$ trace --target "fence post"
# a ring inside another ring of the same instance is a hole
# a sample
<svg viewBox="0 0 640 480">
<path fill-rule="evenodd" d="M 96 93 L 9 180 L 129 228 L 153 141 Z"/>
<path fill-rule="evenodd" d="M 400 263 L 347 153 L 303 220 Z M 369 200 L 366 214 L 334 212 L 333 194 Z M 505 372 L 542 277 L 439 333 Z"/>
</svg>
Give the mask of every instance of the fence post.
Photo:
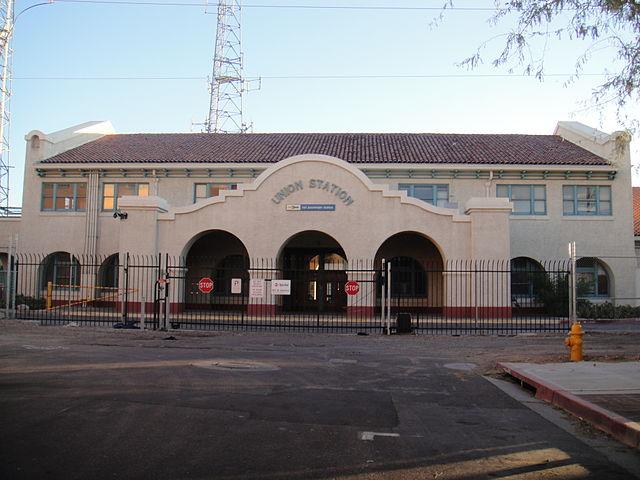
<svg viewBox="0 0 640 480">
<path fill-rule="evenodd" d="M 52 308 L 52 303 L 53 283 L 50 281 L 47 282 L 46 304 L 46 310 L 51 310 Z"/>
<path fill-rule="evenodd" d="M 145 319 L 146 313 L 146 297 L 144 293 L 141 298 L 141 302 L 140 321 L 140 329 L 143 330 L 145 329 L 145 323 L 146 317 Z"/>
<path fill-rule="evenodd" d="M 381 323 L 384 329 L 387 327 L 386 322 L 386 312 L 385 310 L 386 306 L 385 302 L 386 294 L 386 286 L 385 273 L 386 265 L 384 257 L 381 261 L 380 279 L 381 295 Z M 387 329 L 386 333 L 389 335 L 389 331 Z"/>
<path fill-rule="evenodd" d="M 5 308 L 5 319 L 11 318 L 11 308 L 10 299 L 11 301 L 12 275 L 13 277 L 12 268 L 13 261 L 12 259 L 13 241 L 13 237 L 10 237 L 10 241 L 8 251 L 7 267 L 5 275 L 5 301 L 6 299 Z"/>
<path fill-rule="evenodd" d="M 129 255 L 128 251 L 125 258 L 124 275 L 125 279 L 124 280 L 124 298 L 122 314 L 122 319 L 123 323 L 127 324 L 128 314 L 128 305 L 129 281 L 128 277 L 129 269 Z"/>
<path fill-rule="evenodd" d="M 390 328 L 391 306 L 391 267 L 391 262 L 387 262 L 387 274 L 386 278 L 387 296 L 387 317 L 386 321 L 387 325 L 387 334 L 390 335 Z"/>
<path fill-rule="evenodd" d="M 569 244 L 569 249 L 571 265 L 571 274 L 570 303 L 570 320 L 571 324 L 576 323 L 577 319 L 577 287 L 576 283 L 577 279 L 576 272 L 576 242 L 574 241 Z"/>
</svg>

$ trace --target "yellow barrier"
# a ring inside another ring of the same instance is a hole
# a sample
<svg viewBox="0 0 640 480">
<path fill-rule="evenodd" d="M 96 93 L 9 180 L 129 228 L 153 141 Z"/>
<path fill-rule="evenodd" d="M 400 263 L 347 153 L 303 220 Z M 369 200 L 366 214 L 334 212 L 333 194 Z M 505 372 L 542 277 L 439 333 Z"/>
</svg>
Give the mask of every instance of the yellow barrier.
<svg viewBox="0 0 640 480">
<path fill-rule="evenodd" d="M 95 301 L 107 301 L 117 299 L 125 293 L 133 293 L 137 292 L 137 289 L 123 289 L 121 290 L 117 287 L 85 286 L 71 285 L 73 286 L 53 284 L 52 282 L 47 282 L 46 307 L 47 310 L 52 310 L 79 305 L 86 306 L 87 303 Z M 94 290 L 115 290 L 114 293 L 99 298 L 95 297 L 88 297 L 72 302 L 70 297 L 68 302 L 63 305 L 53 307 L 53 293 L 54 287 L 60 287 L 68 289 L 75 289 L 86 288 Z"/>
</svg>

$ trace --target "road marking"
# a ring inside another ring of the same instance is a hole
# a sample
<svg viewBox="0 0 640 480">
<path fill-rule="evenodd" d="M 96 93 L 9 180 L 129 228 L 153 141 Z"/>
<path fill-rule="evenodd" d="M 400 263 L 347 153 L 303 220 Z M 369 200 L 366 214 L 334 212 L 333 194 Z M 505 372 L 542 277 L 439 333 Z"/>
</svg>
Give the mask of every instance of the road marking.
<svg viewBox="0 0 640 480">
<path fill-rule="evenodd" d="M 384 437 L 397 437 L 401 436 L 397 433 L 381 432 L 371 432 L 365 431 L 363 432 L 359 432 L 359 439 L 365 441 L 373 441 L 375 436 Z"/>
</svg>

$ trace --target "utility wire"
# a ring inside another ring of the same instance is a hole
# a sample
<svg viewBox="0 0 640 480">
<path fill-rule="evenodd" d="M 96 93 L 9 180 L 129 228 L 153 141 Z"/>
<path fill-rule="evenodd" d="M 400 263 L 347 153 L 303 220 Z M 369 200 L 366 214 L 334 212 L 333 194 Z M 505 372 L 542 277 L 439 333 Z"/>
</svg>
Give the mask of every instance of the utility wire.
<svg viewBox="0 0 640 480">
<path fill-rule="evenodd" d="M 326 5 L 276 4 L 242 4 L 242 8 L 287 9 L 330 10 L 368 10 L 391 11 L 493 11 L 497 9 L 490 7 L 447 7 L 439 6 L 428 7 L 424 6 L 360 5 Z M 119 5 L 142 6 L 166 6 L 189 7 L 209 7 L 214 8 L 218 7 L 218 3 L 166 2 L 138 0 L 53 0 L 58 3 L 102 4 Z"/>
<path fill-rule="evenodd" d="M 417 74 L 395 75 L 280 75 L 271 75 L 251 77 L 246 77 L 246 81 L 269 80 L 317 80 L 386 79 L 418 79 L 451 78 L 534 78 L 534 75 L 522 74 L 468 74 Z M 17 76 L 13 79 L 20 80 L 49 81 L 98 81 L 102 80 L 111 81 L 144 81 L 148 80 L 157 81 L 195 81 L 208 80 L 207 76 Z M 576 75 L 575 73 L 550 73 L 543 76 L 548 77 L 570 77 Z M 582 73 L 578 76 L 609 76 L 605 73 Z"/>
</svg>

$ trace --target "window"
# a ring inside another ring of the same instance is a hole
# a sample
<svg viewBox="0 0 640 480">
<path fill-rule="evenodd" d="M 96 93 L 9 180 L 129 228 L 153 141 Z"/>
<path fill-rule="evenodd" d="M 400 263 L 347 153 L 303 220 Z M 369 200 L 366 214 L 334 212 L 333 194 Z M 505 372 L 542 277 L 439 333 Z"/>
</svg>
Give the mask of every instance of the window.
<svg viewBox="0 0 640 480">
<path fill-rule="evenodd" d="M 577 261 L 576 270 L 578 296 L 583 297 L 606 297 L 610 296 L 609 277 L 607 271 L 601 263 L 596 258 L 582 258 Z"/>
<path fill-rule="evenodd" d="M 221 190 L 237 190 L 237 184 L 215 183 L 195 183 L 194 198 L 194 203 L 200 200 L 219 195 Z"/>
<path fill-rule="evenodd" d="M 145 197 L 149 195 L 149 185 L 146 183 L 104 183 L 103 188 L 102 211 L 115 211 L 118 207 L 118 198 L 125 196 L 136 196 Z"/>
<path fill-rule="evenodd" d="M 85 211 L 86 207 L 86 183 L 42 183 L 41 211 Z"/>
<path fill-rule="evenodd" d="M 48 282 L 51 282 L 55 288 L 65 288 L 76 287 L 80 285 L 80 265 L 77 259 L 66 252 L 56 252 L 46 257 L 42 265 L 42 279 L 41 288 L 46 290 Z"/>
<path fill-rule="evenodd" d="M 546 185 L 515 185 L 496 185 L 496 197 L 507 198 L 513 203 L 513 215 L 546 215 Z"/>
<path fill-rule="evenodd" d="M 419 199 L 436 206 L 444 207 L 449 199 L 449 187 L 445 184 L 435 184 L 431 185 L 425 184 L 401 184 L 398 187 L 400 191 L 405 191 L 408 196 Z"/>
<path fill-rule="evenodd" d="M 612 215 L 611 186 L 593 186 L 571 185 L 565 185 L 563 188 L 563 213 L 568 216 L 575 215 Z"/>
<path fill-rule="evenodd" d="M 511 260 L 511 293 L 512 297 L 523 297 L 527 299 L 534 296 L 536 292 L 536 285 L 545 278 L 545 273 L 543 268 L 538 262 L 526 257 L 518 257 Z"/>
</svg>

